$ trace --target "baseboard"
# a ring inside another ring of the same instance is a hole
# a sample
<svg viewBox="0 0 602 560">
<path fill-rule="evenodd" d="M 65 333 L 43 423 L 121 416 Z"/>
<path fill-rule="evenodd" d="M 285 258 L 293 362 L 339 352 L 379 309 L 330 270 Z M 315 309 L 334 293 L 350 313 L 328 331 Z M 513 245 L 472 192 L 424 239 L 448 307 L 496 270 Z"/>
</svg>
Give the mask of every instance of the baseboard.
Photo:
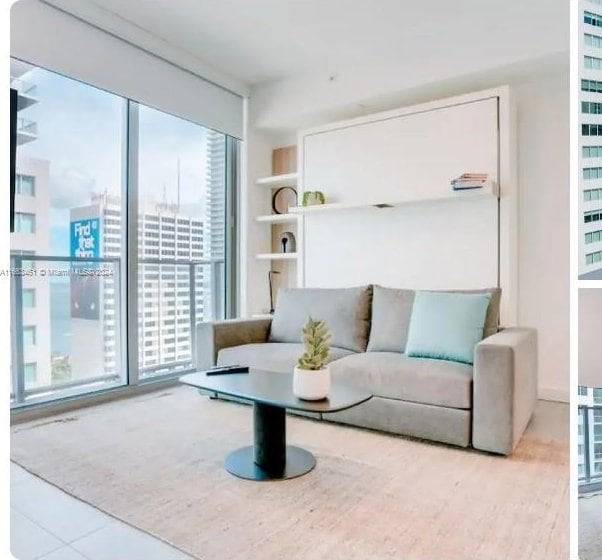
<svg viewBox="0 0 602 560">
<path fill-rule="evenodd" d="M 178 380 L 176 376 L 169 378 L 148 381 L 140 384 L 113 388 L 83 395 L 78 395 L 57 399 L 52 401 L 14 408 L 10 412 L 10 424 L 13 425 L 43 418 L 52 415 L 65 413 L 86 407 L 144 394 L 169 388 L 178 385 Z"/>
<path fill-rule="evenodd" d="M 570 403 L 570 394 L 569 390 L 555 387 L 539 387 L 538 392 L 538 398 L 542 400 L 553 401 L 557 402 Z"/>
</svg>

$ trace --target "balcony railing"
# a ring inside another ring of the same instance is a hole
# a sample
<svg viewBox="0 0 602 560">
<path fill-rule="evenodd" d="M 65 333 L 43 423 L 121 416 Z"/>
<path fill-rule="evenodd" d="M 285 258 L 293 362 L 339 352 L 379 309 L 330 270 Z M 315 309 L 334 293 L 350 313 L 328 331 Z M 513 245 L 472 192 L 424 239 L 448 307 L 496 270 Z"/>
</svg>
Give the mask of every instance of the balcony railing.
<svg viewBox="0 0 602 560">
<path fill-rule="evenodd" d="M 37 122 L 30 120 L 22 118 L 17 118 L 17 132 L 20 133 L 36 136 L 38 131 Z"/>
<path fill-rule="evenodd" d="M 98 364 L 90 364 L 89 368 L 80 367 L 73 378 L 69 354 L 57 355 L 52 354 L 53 339 L 72 336 L 70 307 L 74 304 L 70 299 L 71 289 L 82 289 L 82 298 L 86 298 L 86 286 L 100 289 L 108 277 L 119 283 L 121 261 L 117 258 L 78 259 L 66 257 L 19 254 L 11 254 L 11 299 L 12 303 L 11 320 L 12 353 L 11 374 L 11 404 L 14 406 L 87 392 L 97 387 L 115 386 L 120 384 L 121 372 L 116 370 L 108 372 L 98 370 Z M 50 292 L 53 280 L 63 284 L 65 298 L 55 310 Z M 24 307 L 23 294 L 26 289 L 35 291 L 35 307 Z M 24 339 L 25 327 L 36 329 L 35 345 L 28 345 Z M 86 361 L 86 343 L 94 344 L 94 340 L 89 340 L 82 332 L 82 342 L 84 346 L 79 352 L 81 360 Z M 101 269 L 108 271 L 107 277 L 84 276 L 85 271 Z M 81 280 L 80 285 L 69 285 L 73 276 Z M 94 295 L 94 290 L 88 290 L 88 295 Z M 73 274 L 77 268 L 80 274 Z M 96 286 L 91 285 L 96 280 Z"/>
<path fill-rule="evenodd" d="M 119 258 L 80 259 L 11 253 L 12 278 L 11 285 L 12 310 L 11 317 L 12 351 L 11 380 L 11 405 L 16 406 L 72 396 L 124 385 L 133 379 L 146 380 L 168 375 L 177 375 L 195 369 L 196 345 L 195 329 L 198 321 L 223 317 L 224 259 L 191 261 L 156 259 L 141 259 L 137 261 L 139 288 L 128 289 L 138 302 L 138 316 L 131 320 L 134 329 L 138 326 L 138 344 L 134 349 L 126 339 L 125 303 L 120 297 L 120 283 L 121 271 Z M 126 375 L 126 350 L 138 354 L 138 375 Z M 27 289 L 36 289 L 35 307 L 24 306 L 23 292 Z M 28 345 L 24 337 L 25 327 L 36 328 L 35 346 Z M 36 359 L 40 362 L 37 366 L 37 379 L 28 368 Z M 149 328 L 144 325 L 152 320 L 156 324 Z M 145 319 L 147 313 L 152 313 L 153 319 Z M 104 274 L 89 274 L 100 269 Z M 145 356 L 145 348 L 154 355 Z"/>
<path fill-rule="evenodd" d="M 145 379 L 163 375 L 193 371 L 196 359 L 196 339 L 195 332 L 197 321 L 223 317 L 224 259 L 187 261 L 172 259 L 140 258 L 137 262 L 139 283 L 141 287 L 138 296 L 138 316 L 152 309 L 154 321 L 159 325 L 166 316 L 174 318 L 172 338 L 188 336 L 188 349 L 180 354 L 176 351 L 177 345 L 167 349 L 160 329 L 143 327 L 138 333 L 139 338 L 138 342 L 141 353 L 139 357 L 139 377 Z M 153 357 L 149 360 L 144 355 L 144 348 L 153 347 Z M 146 307 L 150 290 L 153 307 Z M 186 319 L 186 324 L 177 324 L 178 319 L 182 320 Z M 144 287 L 145 282 L 152 284 L 152 288 Z M 205 309 L 205 302 L 210 306 Z"/>
<path fill-rule="evenodd" d="M 36 97 L 38 88 L 37 84 L 32 83 L 18 78 L 11 78 L 10 84 L 11 88 L 15 89 L 22 95 L 26 95 L 30 97 Z"/>
<path fill-rule="evenodd" d="M 578 459 L 579 463 L 578 468 L 578 483 L 580 492 L 585 492 L 602 489 L 602 405 L 587 406 L 585 405 L 578 405 Z"/>
</svg>

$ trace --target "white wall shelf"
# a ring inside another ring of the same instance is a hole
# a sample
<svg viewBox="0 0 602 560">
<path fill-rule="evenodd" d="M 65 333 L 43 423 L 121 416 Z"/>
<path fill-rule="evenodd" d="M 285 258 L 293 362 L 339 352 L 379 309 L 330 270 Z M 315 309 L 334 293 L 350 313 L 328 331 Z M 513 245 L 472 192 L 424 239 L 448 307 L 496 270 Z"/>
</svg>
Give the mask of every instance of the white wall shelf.
<svg viewBox="0 0 602 560">
<path fill-rule="evenodd" d="M 298 258 L 298 253 L 261 253 L 256 255 L 256 258 L 262 260 L 294 260 Z"/>
<path fill-rule="evenodd" d="M 497 188 L 494 184 L 490 184 L 480 189 L 473 189 L 461 191 L 450 191 L 449 195 L 431 197 L 417 198 L 410 198 L 402 200 L 389 201 L 341 202 L 328 203 L 321 205 L 301 206 L 297 206 L 289 208 L 289 212 L 295 214 L 300 214 L 317 213 L 349 209 L 360 208 L 374 207 L 379 209 L 399 206 L 441 202 L 489 198 L 498 196 L 498 192 Z"/>
<path fill-rule="evenodd" d="M 285 214 L 278 214 L 264 215 L 256 216 L 256 220 L 257 222 L 273 224 L 278 224 L 294 222 L 298 221 L 298 214 L 287 213 Z"/>
<path fill-rule="evenodd" d="M 298 174 L 296 173 L 286 173 L 288 174 L 277 175 L 265 177 L 260 178 L 256 180 L 256 184 L 260 186 L 265 186 L 271 188 L 286 186 L 294 186 L 297 184 Z"/>
</svg>

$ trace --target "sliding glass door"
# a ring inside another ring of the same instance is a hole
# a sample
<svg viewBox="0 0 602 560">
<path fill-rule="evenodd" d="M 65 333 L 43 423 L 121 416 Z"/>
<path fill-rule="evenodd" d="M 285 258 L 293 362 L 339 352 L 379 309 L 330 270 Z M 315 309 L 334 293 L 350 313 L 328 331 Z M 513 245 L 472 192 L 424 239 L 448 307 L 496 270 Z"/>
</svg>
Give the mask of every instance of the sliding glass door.
<svg viewBox="0 0 602 560">
<path fill-rule="evenodd" d="M 191 369 L 195 350 L 195 322 L 223 317 L 225 295 L 223 279 L 225 246 L 225 150 L 226 140 L 224 135 L 195 124 L 145 106 L 138 106 L 138 225 L 137 229 L 138 339 L 138 369 L 140 379 Z"/>
<path fill-rule="evenodd" d="M 18 91 L 18 115 L 15 214 L 15 231 L 11 235 L 12 332 L 13 344 L 11 387 L 12 402 L 17 405 L 124 384 L 126 379 L 122 361 L 121 327 L 122 309 L 118 285 L 124 270 L 122 234 L 113 232 L 103 219 L 102 208 L 104 201 L 112 199 L 117 216 L 122 212 L 124 123 L 125 101 L 119 97 L 13 59 L 11 63 L 11 87 Z"/>
<path fill-rule="evenodd" d="M 226 209 L 236 181 L 229 170 L 238 150 L 237 141 L 204 127 L 17 60 L 11 60 L 11 87 L 18 91 L 17 171 L 15 209 L 15 232 L 11 234 L 11 334 L 12 338 L 11 405 L 20 406 L 143 382 L 193 369 L 195 357 L 195 323 L 225 317 L 230 292 L 225 280 L 231 248 L 227 234 L 233 214 Z"/>
</svg>

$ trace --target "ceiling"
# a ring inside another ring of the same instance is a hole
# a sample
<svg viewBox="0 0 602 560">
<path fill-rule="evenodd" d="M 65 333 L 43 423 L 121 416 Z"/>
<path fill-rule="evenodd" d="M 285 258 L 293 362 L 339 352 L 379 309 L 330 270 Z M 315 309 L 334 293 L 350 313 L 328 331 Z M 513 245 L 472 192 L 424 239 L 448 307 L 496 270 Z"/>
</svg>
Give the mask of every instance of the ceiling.
<svg viewBox="0 0 602 560">
<path fill-rule="evenodd" d="M 569 3 L 565 0 L 430 0 L 426 2 L 409 0 L 78 0 L 80 18 L 86 5 L 113 18 L 154 36 L 247 85 L 308 73 L 336 73 L 350 68 L 389 65 L 402 69 L 408 65 L 427 65 L 444 57 L 452 62 L 465 64 L 468 71 L 489 58 L 497 64 L 510 63 L 569 49 Z"/>
</svg>

